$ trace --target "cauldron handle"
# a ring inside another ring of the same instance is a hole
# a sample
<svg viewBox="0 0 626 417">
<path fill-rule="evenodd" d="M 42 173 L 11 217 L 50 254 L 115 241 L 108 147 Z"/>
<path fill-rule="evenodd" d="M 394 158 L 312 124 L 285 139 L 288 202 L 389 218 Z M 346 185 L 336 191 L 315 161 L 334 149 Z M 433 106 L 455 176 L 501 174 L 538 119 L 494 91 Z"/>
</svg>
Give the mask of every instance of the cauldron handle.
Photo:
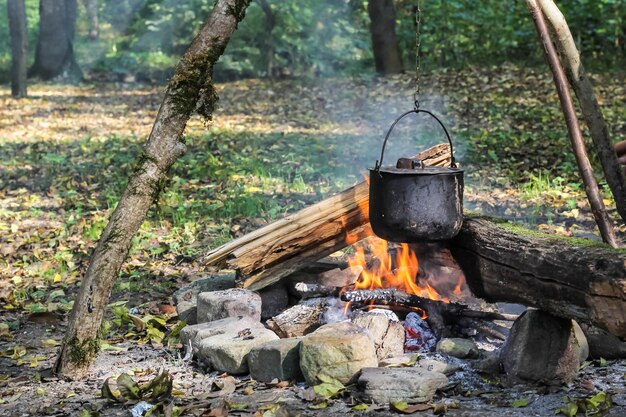
<svg viewBox="0 0 626 417">
<path fill-rule="evenodd" d="M 425 113 L 429 115 L 436 120 L 443 130 L 446 136 L 449 143 L 451 155 L 451 163 L 450 167 L 456 168 L 455 158 L 454 157 L 453 146 L 450 135 L 444 124 L 431 112 L 427 110 L 421 109 L 415 109 L 405 113 L 400 116 L 393 122 L 386 135 L 384 140 L 380 158 L 380 165 L 378 160 L 376 161 L 375 170 L 379 171 L 383 163 L 384 153 L 387 142 L 394 128 L 398 122 L 406 116 L 413 113 L 417 114 L 421 113 Z"/>
</svg>

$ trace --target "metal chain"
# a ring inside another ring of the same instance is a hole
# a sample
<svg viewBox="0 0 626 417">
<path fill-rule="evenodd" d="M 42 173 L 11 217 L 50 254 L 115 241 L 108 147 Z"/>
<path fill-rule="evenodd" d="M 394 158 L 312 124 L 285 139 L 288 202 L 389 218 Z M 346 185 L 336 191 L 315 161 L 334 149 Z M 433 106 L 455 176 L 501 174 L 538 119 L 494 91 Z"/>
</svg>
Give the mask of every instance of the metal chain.
<svg viewBox="0 0 626 417">
<path fill-rule="evenodd" d="M 421 59 L 420 54 L 421 38 L 420 34 L 421 28 L 421 0 L 417 0 L 417 5 L 415 9 L 415 40 L 416 44 L 415 53 L 415 76 L 414 105 L 416 110 L 419 109 L 420 103 L 419 104 L 420 86 L 420 79 Z"/>
</svg>

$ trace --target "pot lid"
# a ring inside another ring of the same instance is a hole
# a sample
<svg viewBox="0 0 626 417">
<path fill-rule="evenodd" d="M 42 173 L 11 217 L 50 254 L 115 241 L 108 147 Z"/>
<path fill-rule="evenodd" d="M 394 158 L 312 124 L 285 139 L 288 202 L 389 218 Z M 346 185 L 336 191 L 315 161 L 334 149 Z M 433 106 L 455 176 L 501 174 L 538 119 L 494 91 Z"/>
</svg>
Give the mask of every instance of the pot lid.
<svg viewBox="0 0 626 417">
<path fill-rule="evenodd" d="M 464 170 L 459 168 L 445 167 L 432 166 L 420 168 L 399 168 L 392 166 L 385 166 L 387 167 L 374 168 L 370 168 L 370 172 L 376 172 L 392 174 L 405 175 L 451 175 L 465 172 Z"/>
</svg>

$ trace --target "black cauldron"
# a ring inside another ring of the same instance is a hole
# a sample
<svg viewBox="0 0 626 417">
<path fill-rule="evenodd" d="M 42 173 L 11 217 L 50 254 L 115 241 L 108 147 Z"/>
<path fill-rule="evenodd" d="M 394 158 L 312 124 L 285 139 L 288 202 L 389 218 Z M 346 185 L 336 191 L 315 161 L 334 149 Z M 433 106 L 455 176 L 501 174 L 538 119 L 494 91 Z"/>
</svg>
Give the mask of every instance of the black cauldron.
<svg viewBox="0 0 626 417">
<path fill-rule="evenodd" d="M 405 113 L 393 122 L 384 139 L 380 159 L 370 171 L 369 213 L 372 229 L 376 235 L 386 240 L 394 242 L 420 242 L 448 240 L 457 235 L 462 225 L 463 217 L 463 191 L 464 185 L 463 170 L 458 168 L 455 163 L 452 141 L 447 130 L 441 121 L 428 110 L 416 109 Z M 426 167 L 420 160 L 404 158 L 399 159 L 396 166 L 382 167 L 386 142 L 396 124 L 406 115 L 424 113 L 435 119 L 443 129 L 450 145 L 451 159 L 451 167 Z"/>
</svg>

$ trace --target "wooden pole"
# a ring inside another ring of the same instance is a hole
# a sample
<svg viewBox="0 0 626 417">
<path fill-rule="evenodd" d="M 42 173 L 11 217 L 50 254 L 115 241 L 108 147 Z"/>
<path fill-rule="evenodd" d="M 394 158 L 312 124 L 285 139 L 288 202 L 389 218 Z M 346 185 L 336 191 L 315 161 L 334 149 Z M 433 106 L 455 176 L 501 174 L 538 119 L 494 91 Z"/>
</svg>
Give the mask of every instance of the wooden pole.
<svg viewBox="0 0 626 417">
<path fill-rule="evenodd" d="M 568 79 L 573 88 L 579 103 L 582 115 L 588 127 L 607 181 L 615 200 L 617 210 L 622 218 L 626 223 L 626 177 L 615 152 L 607 125 L 589 79 L 583 66 L 579 52 L 566 20 L 563 14 L 552 0 L 539 0 L 540 6 L 551 27 L 552 38 L 556 46 Z"/>
<path fill-rule="evenodd" d="M 614 247 L 619 245 L 613 229 L 612 223 L 608 215 L 591 166 L 583 140 L 579 123 L 574 107 L 566 76 L 558 58 L 556 51 L 552 43 L 544 17 L 536 0 L 527 0 L 537 31 L 543 46 L 546 58 L 553 75 L 567 127 L 569 136 L 590 205 L 601 235 L 604 241 Z"/>
</svg>

